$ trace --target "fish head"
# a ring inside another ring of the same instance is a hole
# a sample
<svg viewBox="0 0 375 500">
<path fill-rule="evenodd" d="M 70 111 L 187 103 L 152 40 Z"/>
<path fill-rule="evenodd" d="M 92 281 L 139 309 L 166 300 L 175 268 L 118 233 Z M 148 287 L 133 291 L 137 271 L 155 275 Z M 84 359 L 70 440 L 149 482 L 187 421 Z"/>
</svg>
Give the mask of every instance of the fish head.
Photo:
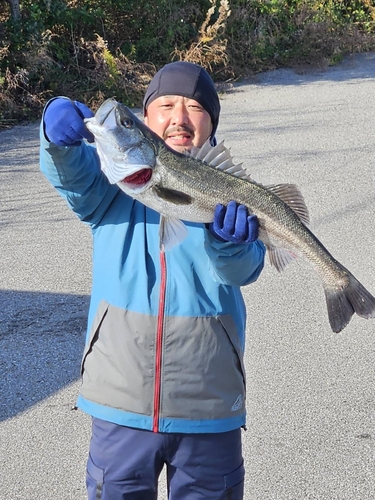
<svg viewBox="0 0 375 500">
<path fill-rule="evenodd" d="M 121 189 L 130 195 L 142 192 L 149 186 L 155 166 L 156 160 L 155 142 L 151 141 L 145 134 L 145 126 L 129 108 L 113 99 L 107 99 L 99 108 L 94 117 L 85 119 L 85 124 L 87 128 L 94 136 L 97 151 L 101 164 L 102 169 L 111 184 L 118 184 Z"/>
</svg>

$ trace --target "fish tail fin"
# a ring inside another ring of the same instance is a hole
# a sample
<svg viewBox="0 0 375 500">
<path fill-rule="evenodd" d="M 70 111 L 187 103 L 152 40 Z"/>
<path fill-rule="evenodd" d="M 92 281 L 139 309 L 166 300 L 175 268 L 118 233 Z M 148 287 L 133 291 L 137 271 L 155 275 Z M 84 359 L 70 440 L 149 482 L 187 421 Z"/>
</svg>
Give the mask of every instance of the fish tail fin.
<svg viewBox="0 0 375 500">
<path fill-rule="evenodd" d="M 354 313 L 366 319 L 375 318 L 375 297 L 371 295 L 369 291 L 351 274 L 347 270 L 348 276 L 348 285 L 344 288 L 337 290 L 325 285 L 325 293 L 329 319 L 332 330 L 336 333 L 342 331 L 349 322 Z"/>
</svg>

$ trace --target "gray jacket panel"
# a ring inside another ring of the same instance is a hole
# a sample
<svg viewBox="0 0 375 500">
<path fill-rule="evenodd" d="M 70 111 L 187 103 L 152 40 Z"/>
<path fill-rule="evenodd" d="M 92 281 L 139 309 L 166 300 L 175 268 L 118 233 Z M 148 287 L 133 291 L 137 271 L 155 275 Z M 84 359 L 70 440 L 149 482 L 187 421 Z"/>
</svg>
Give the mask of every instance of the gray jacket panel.
<svg viewBox="0 0 375 500">
<path fill-rule="evenodd" d="M 167 317 L 164 326 L 161 358 L 160 401 L 160 417 L 189 419 L 194 420 L 226 418 L 243 413 L 245 402 L 245 375 L 243 363 L 243 354 L 233 320 L 228 314 L 217 317 Z M 96 315 L 82 361 L 82 373 L 83 381 L 81 394 L 84 398 L 99 404 L 142 415 L 152 416 L 155 385 L 155 347 L 157 328 L 157 318 L 112 306 L 102 300 Z"/>
</svg>

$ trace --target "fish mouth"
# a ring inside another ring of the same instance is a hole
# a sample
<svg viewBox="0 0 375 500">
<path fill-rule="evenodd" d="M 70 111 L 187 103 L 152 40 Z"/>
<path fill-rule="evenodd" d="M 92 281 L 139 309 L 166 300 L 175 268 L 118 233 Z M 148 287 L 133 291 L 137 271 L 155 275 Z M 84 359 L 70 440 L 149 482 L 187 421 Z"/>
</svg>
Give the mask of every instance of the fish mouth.
<svg viewBox="0 0 375 500">
<path fill-rule="evenodd" d="M 124 178 L 121 182 L 127 184 L 137 185 L 138 186 L 147 184 L 150 179 L 152 175 L 152 169 L 148 168 L 146 168 L 138 171 Z"/>
</svg>

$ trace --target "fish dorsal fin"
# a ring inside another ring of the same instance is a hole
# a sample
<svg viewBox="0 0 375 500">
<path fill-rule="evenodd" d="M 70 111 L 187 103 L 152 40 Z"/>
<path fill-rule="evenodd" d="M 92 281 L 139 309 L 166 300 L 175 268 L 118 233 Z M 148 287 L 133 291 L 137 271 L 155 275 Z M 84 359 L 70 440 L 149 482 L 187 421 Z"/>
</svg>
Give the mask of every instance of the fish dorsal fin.
<svg viewBox="0 0 375 500">
<path fill-rule="evenodd" d="M 215 146 L 210 145 L 210 140 L 208 140 L 199 148 L 194 146 L 191 150 L 185 152 L 186 155 L 201 161 L 217 169 L 222 170 L 237 177 L 249 180 L 251 180 L 250 176 L 247 171 L 243 168 L 242 163 L 237 165 L 233 163 L 233 158 L 229 149 L 224 146 L 224 140 Z"/>
<path fill-rule="evenodd" d="M 292 209 L 295 213 L 305 225 L 309 225 L 309 213 L 302 195 L 299 189 L 296 185 L 292 184 L 279 184 L 275 185 L 265 186 L 266 188 L 279 198 Z"/>
<path fill-rule="evenodd" d="M 191 156 L 199 160 L 207 162 L 206 158 L 212 150 L 216 149 L 218 155 L 221 152 L 225 149 L 226 149 L 224 146 L 223 141 L 219 144 L 216 146 L 212 146 L 209 139 L 200 147 L 193 146 L 190 151 L 186 151 L 187 156 Z"/>
</svg>

